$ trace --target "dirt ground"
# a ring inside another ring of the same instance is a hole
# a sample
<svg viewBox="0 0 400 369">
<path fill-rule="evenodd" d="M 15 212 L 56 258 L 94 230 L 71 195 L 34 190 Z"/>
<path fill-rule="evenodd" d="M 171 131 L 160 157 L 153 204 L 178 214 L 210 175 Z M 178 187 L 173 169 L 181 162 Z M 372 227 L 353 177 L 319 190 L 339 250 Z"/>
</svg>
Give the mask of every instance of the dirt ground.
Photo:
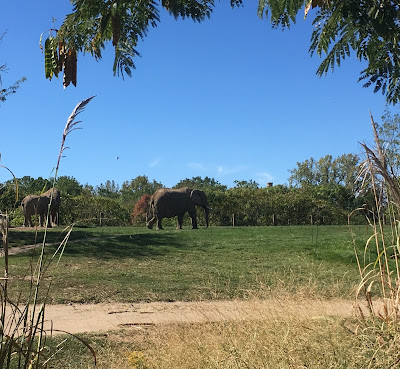
<svg viewBox="0 0 400 369">
<path fill-rule="evenodd" d="M 340 300 L 303 300 L 299 301 L 284 299 L 270 299 L 272 300 L 230 301 L 178 302 L 160 302 L 125 304 L 118 303 L 112 304 L 84 304 L 62 305 L 47 305 L 45 313 L 46 321 L 45 329 L 66 331 L 70 333 L 99 332 L 128 328 L 153 326 L 177 323 L 196 323 L 222 321 L 259 320 L 274 320 L 295 317 L 296 319 L 313 318 L 317 319 L 322 317 L 335 316 L 347 317 L 354 316 L 355 312 L 352 301 Z M 364 305 L 363 309 L 366 314 L 366 309 Z"/>
</svg>

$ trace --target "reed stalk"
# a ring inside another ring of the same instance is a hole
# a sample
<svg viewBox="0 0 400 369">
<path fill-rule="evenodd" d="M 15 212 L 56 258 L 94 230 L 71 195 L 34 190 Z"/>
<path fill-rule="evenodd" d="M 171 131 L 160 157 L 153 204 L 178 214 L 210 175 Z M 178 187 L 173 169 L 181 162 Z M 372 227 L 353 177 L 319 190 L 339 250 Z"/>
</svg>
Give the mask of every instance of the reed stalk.
<svg viewBox="0 0 400 369">
<path fill-rule="evenodd" d="M 393 169 L 388 166 L 387 154 L 377 132 L 374 120 L 371 114 L 371 122 L 374 138 L 374 148 L 365 143 L 361 144 L 365 152 L 365 158 L 360 175 L 363 180 L 363 187 L 373 193 L 375 206 L 371 209 L 357 209 L 363 211 L 372 230 L 372 234 L 366 243 L 362 255 L 358 252 L 356 246 L 354 246 L 360 277 L 360 283 L 357 289 L 355 306 L 359 319 L 359 335 L 369 343 L 363 347 L 369 350 L 365 354 L 370 356 L 369 367 L 374 367 L 378 361 L 378 357 L 384 358 L 385 362 L 391 361 L 389 367 L 397 365 L 400 361 L 399 351 L 400 331 L 399 327 L 400 287 L 400 241 L 399 234 L 400 218 L 399 214 L 400 206 L 400 189 L 399 180 Z M 361 300 L 365 300 L 369 309 L 369 315 L 361 310 Z M 367 258 L 372 254 L 377 255 L 371 263 Z"/>
<path fill-rule="evenodd" d="M 30 290 L 22 306 L 8 300 L 7 289 L 9 279 L 8 260 L 8 216 L 0 214 L 0 224 L 3 240 L 5 275 L 0 284 L 0 301 L 1 305 L 0 328 L 0 368 L 7 369 L 11 368 L 26 369 L 46 367 L 47 363 L 53 358 L 51 353 L 46 356 L 46 336 L 52 333 L 44 331 L 45 312 L 46 302 L 54 275 L 50 277 L 50 282 L 47 287 L 42 285 L 45 274 L 51 263 L 55 261 L 58 255 L 58 260 L 55 266 L 55 271 L 63 253 L 73 226 L 67 228 L 66 236 L 50 259 L 45 262 L 45 250 L 49 217 L 53 194 L 61 160 L 64 152 L 67 148 L 65 144 L 67 136 L 74 130 L 81 121 L 75 121 L 76 117 L 81 113 L 94 96 L 78 103 L 68 119 L 63 132 L 60 149 L 57 161 L 48 211 L 40 253 L 35 269 L 32 273 Z M 94 357 L 94 366 L 96 366 L 96 357 L 93 350 L 89 347 Z M 16 183 L 16 197 L 18 200 L 18 187 Z M 39 295 L 43 302 L 39 305 Z M 0 166 L 8 170 L 12 173 L 7 167 Z"/>
</svg>

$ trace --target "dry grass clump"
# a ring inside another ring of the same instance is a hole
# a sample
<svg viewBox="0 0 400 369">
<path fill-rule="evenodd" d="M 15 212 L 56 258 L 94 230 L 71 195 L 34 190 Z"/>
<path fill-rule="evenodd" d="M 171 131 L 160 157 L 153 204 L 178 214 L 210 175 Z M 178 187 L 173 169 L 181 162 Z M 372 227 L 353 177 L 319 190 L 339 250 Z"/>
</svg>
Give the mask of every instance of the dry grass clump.
<svg viewBox="0 0 400 369">
<path fill-rule="evenodd" d="M 110 338 L 108 349 L 98 352 L 98 369 L 127 368 L 156 369 L 214 369 L 313 368 L 363 368 L 357 349 L 358 342 L 357 337 L 344 327 L 340 319 L 319 318 L 302 320 L 290 317 L 278 320 L 227 322 L 211 322 L 203 324 L 188 324 L 170 325 L 121 332 L 123 339 L 117 333 Z M 129 337 L 132 342 L 127 342 Z"/>
<path fill-rule="evenodd" d="M 217 305 L 210 301 L 208 310 L 202 305 L 201 310 L 206 319 L 198 319 L 188 323 L 140 326 L 127 330 L 107 334 L 106 342 L 96 349 L 99 368 L 184 369 L 224 369 L 301 368 L 362 368 L 367 361 L 359 354 L 361 342 L 353 330 L 357 322 L 352 318 L 348 302 L 341 300 L 334 301 L 318 300 L 296 300 L 293 296 L 280 299 L 239 301 L 231 311 L 222 305 Z M 346 305 L 347 318 L 332 317 L 343 313 L 341 305 Z"/>
<path fill-rule="evenodd" d="M 386 152 L 376 130 L 376 125 L 371 115 L 371 120 L 375 141 L 375 148 L 370 148 L 367 144 L 362 145 L 365 150 L 366 156 L 362 173 L 366 188 L 374 193 L 375 205 L 372 209 L 361 209 L 365 214 L 373 233 L 366 244 L 364 254 L 360 255 L 356 253 L 361 281 L 357 292 L 356 301 L 365 300 L 369 309 L 370 316 L 366 317 L 362 312 L 358 310 L 359 324 L 357 331 L 358 338 L 362 343 L 359 353 L 368 359 L 365 367 L 376 368 L 387 368 L 400 367 L 400 331 L 399 327 L 400 311 L 400 259 L 400 228 L 400 182 L 393 169 L 388 166 Z M 365 256 L 372 251 L 377 257 L 371 261 Z"/>
</svg>

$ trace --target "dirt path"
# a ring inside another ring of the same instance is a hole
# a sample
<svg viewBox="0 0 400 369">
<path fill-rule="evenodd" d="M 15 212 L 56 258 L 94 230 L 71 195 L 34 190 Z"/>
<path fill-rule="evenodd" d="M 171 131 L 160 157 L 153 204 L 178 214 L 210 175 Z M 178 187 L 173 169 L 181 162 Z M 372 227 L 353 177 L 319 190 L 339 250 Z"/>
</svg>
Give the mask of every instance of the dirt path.
<svg viewBox="0 0 400 369">
<path fill-rule="evenodd" d="M 278 299 L 241 301 L 237 300 L 231 301 L 176 302 L 161 302 L 124 304 L 120 303 L 96 304 L 47 305 L 45 313 L 46 320 L 45 329 L 51 329 L 65 331 L 70 333 L 101 332 L 136 327 L 141 327 L 180 323 L 195 323 L 225 321 L 280 319 L 293 318 L 300 319 L 333 316 L 349 317 L 355 315 L 354 301 L 348 300 L 299 300 L 283 298 Z M 32 249 L 36 245 L 23 246 L 10 248 L 9 254 L 12 255 Z M 366 307 L 362 306 L 363 313 L 367 315 Z"/>
<path fill-rule="evenodd" d="M 126 304 L 117 303 L 111 304 L 55 305 L 48 305 L 45 312 L 46 322 L 45 328 L 66 331 L 70 333 L 97 332 L 116 330 L 126 328 L 150 326 L 178 323 L 194 323 L 224 321 L 255 320 L 297 318 L 295 319 L 314 318 L 333 316 L 351 317 L 354 313 L 353 302 L 344 300 L 303 300 L 271 299 L 269 300 L 230 301 L 184 302 L 161 302 Z"/>
</svg>

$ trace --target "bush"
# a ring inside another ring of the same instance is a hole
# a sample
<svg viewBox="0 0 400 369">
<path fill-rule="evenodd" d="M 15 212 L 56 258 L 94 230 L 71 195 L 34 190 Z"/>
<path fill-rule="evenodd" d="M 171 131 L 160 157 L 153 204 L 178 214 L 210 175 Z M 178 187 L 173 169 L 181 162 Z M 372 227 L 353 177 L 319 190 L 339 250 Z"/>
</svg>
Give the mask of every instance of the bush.
<svg viewBox="0 0 400 369">
<path fill-rule="evenodd" d="M 129 225 L 130 221 L 130 213 L 120 204 L 118 200 L 109 198 L 87 195 L 80 195 L 82 196 L 70 197 L 63 197 L 60 209 L 60 223 L 64 225 L 75 223 L 87 225 L 99 225 L 120 226 Z"/>
<path fill-rule="evenodd" d="M 135 205 L 133 212 L 131 214 L 131 220 L 132 224 L 137 225 L 144 225 L 147 221 L 147 214 L 149 210 L 149 203 L 151 196 L 148 194 L 144 194 L 137 202 Z"/>
<path fill-rule="evenodd" d="M 9 214 L 9 218 L 10 226 L 15 227 L 19 227 L 24 225 L 24 215 L 23 215 L 21 207 L 16 208 L 13 212 Z"/>
</svg>

